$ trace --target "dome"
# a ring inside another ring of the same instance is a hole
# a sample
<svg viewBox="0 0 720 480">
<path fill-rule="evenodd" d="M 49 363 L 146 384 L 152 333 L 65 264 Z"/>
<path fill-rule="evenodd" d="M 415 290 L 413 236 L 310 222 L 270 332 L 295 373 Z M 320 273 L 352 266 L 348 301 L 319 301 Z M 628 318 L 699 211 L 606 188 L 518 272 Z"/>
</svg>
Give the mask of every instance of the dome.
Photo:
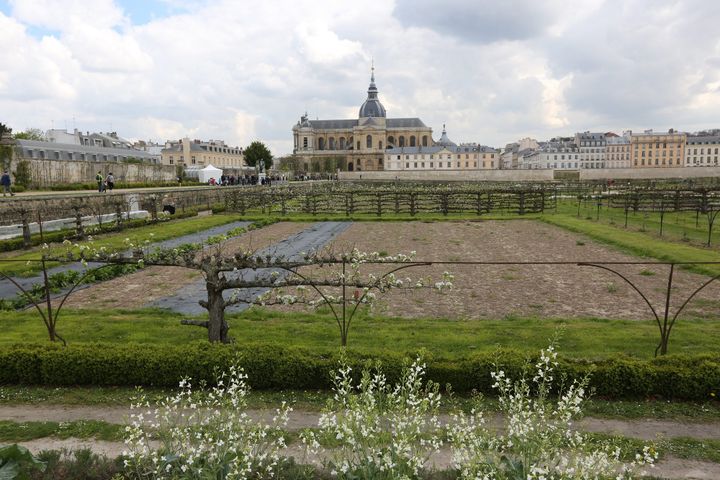
<svg viewBox="0 0 720 480">
<path fill-rule="evenodd" d="M 359 118 L 370 117 L 386 117 L 386 113 L 385 109 L 378 99 L 378 91 L 375 84 L 374 73 L 374 68 L 372 68 L 371 81 L 368 90 L 368 96 L 366 100 L 359 109 Z"/>
<path fill-rule="evenodd" d="M 441 138 L 435 143 L 438 145 L 448 147 L 455 147 L 458 145 L 448 138 L 446 131 L 445 126 L 444 124 Z"/>
</svg>

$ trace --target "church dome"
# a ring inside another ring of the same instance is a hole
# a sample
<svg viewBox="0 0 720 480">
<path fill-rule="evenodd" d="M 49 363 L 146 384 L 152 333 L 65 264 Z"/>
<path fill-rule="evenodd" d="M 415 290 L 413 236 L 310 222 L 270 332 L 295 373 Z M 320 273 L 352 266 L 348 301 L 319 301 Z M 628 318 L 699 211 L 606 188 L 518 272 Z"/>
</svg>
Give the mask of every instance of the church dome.
<svg viewBox="0 0 720 480">
<path fill-rule="evenodd" d="M 441 138 L 436 142 L 436 146 L 437 145 L 448 147 L 455 147 L 458 145 L 448 138 L 446 131 L 444 123 L 443 125 L 442 135 Z"/>
<path fill-rule="evenodd" d="M 368 96 L 366 100 L 359 109 L 359 118 L 374 117 L 386 117 L 386 113 L 385 109 L 378 99 L 378 90 L 375 84 L 374 73 L 374 68 L 372 68 L 371 81 L 368 90 Z"/>
</svg>

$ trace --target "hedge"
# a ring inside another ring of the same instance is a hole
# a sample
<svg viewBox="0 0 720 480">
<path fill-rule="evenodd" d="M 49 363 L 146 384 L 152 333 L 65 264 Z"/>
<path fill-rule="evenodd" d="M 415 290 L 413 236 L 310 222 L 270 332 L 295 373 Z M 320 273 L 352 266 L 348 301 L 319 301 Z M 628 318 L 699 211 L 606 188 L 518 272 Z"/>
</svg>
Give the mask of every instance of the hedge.
<svg viewBox="0 0 720 480">
<path fill-rule="evenodd" d="M 338 366 L 340 350 L 314 350 L 270 344 L 227 346 L 198 342 L 182 346 L 97 344 L 61 346 L 57 345 L 12 345 L 0 351 L 0 384 L 28 384 L 62 386 L 82 385 L 105 386 L 137 386 L 174 387 L 182 377 L 191 377 L 196 384 L 200 380 L 212 383 L 216 371 L 226 369 L 237 357 L 248 375 L 250 384 L 255 389 L 328 389 L 332 386 L 330 372 Z M 690 400 L 706 400 L 720 393 L 720 357 L 711 355 L 674 355 L 650 360 L 619 357 L 591 361 L 565 358 L 560 360 L 556 377 L 578 378 L 591 372 L 591 384 L 597 396 L 608 398 L 638 398 L 657 397 Z M 444 386 L 450 384 L 454 392 L 467 393 L 474 391 L 486 394 L 493 394 L 490 374 L 496 362 L 512 379 L 530 373 L 537 358 L 519 351 L 502 350 L 492 353 L 477 353 L 458 360 L 426 355 L 428 378 Z M 390 380 L 397 379 L 404 364 L 414 354 L 384 353 L 379 355 L 348 349 L 345 355 L 356 373 L 369 361 L 378 359 Z"/>
</svg>

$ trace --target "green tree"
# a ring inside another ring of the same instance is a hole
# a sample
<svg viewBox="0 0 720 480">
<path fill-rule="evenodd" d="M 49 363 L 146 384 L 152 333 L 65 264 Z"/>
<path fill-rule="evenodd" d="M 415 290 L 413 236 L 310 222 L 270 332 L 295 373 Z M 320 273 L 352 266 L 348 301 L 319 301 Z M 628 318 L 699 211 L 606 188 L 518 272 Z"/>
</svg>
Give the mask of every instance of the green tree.
<svg viewBox="0 0 720 480">
<path fill-rule="evenodd" d="M 4 124 L 0 122 L 0 165 L 3 170 L 10 169 L 10 165 L 12 158 L 13 145 L 12 136 L 12 129 L 8 127 Z"/>
<path fill-rule="evenodd" d="M 264 164 L 264 170 L 267 171 L 272 165 L 273 158 L 271 152 L 265 145 L 265 144 L 259 141 L 254 141 L 247 147 L 243 151 L 245 161 L 249 166 L 258 168 L 260 164 Z"/>
<path fill-rule="evenodd" d="M 29 128 L 24 131 L 17 133 L 14 136 L 15 139 L 30 140 L 44 141 L 46 138 L 42 130 L 38 128 Z"/>
<path fill-rule="evenodd" d="M 32 179 L 32 174 L 30 166 L 30 162 L 26 160 L 22 160 L 17 163 L 15 178 L 15 183 L 22 186 L 26 187 L 26 188 L 30 186 Z"/>
</svg>

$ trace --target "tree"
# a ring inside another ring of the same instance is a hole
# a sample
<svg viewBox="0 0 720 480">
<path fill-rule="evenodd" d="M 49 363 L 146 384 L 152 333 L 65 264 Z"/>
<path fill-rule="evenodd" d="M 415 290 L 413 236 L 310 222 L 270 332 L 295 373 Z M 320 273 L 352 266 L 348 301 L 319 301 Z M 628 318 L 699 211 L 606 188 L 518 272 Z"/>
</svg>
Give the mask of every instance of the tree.
<svg viewBox="0 0 720 480">
<path fill-rule="evenodd" d="M 42 141 L 46 140 L 46 137 L 42 130 L 38 128 L 29 128 L 24 131 L 17 133 L 14 136 L 15 139 L 30 140 Z"/>
<path fill-rule="evenodd" d="M 301 170 L 301 166 L 299 158 L 293 155 L 281 157 L 277 160 L 278 169 L 285 172 L 298 172 Z"/>
<path fill-rule="evenodd" d="M 12 129 L 8 127 L 4 124 L 0 122 L 0 163 L 3 170 L 10 168 L 12 157 L 13 144 L 12 139 Z"/>
<path fill-rule="evenodd" d="M 258 168 L 262 163 L 266 172 L 272 165 L 273 158 L 269 149 L 261 141 L 254 141 L 247 147 L 243 151 L 245 161 L 249 166 Z"/>
</svg>

